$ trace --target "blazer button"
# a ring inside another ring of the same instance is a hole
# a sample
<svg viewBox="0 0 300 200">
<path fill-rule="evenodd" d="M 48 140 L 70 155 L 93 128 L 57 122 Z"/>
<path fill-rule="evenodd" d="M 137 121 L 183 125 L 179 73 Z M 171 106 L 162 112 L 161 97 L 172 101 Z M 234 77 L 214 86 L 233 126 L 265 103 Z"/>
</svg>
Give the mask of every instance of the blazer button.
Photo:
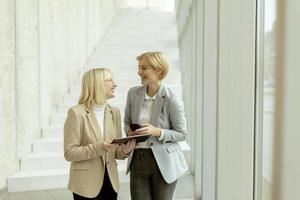
<svg viewBox="0 0 300 200">
<path fill-rule="evenodd" d="M 150 145 L 153 146 L 153 142 L 151 142 Z"/>
</svg>

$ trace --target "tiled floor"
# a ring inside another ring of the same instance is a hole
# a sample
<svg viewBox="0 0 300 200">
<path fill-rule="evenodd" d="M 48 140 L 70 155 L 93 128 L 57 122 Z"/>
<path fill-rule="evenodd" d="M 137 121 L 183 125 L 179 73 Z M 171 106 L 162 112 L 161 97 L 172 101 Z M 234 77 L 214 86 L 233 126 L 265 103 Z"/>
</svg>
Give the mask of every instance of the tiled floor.
<svg viewBox="0 0 300 200">
<path fill-rule="evenodd" d="M 8 200 L 42 200 L 72 200 L 72 197 L 71 192 L 66 189 L 58 189 L 54 190 L 44 190 L 28 192 L 19 192 L 9 193 L 8 196 Z M 178 181 L 175 192 L 173 200 L 193 200 L 194 189 L 193 178 L 191 175 L 187 175 Z M 129 183 L 125 184 L 123 184 L 122 183 L 120 192 L 118 196 L 118 200 L 130 200 L 130 196 Z"/>
</svg>

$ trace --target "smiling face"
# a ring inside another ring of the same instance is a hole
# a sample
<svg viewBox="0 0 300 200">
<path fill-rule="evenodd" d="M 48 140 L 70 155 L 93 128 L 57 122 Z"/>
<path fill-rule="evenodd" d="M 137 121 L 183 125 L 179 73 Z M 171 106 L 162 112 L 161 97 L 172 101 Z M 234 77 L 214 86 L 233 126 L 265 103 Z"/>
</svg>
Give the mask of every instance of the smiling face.
<svg viewBox="0 0 300 200">
<path fill-rule="evenodd" d="M 104 86 L 106 94 L 107 99 L 109 99 L 115 97 L 115 93 L 114 89 L 116 88 L 116 85 L 113 79 L 111 78 L 107 78 L 109 79 L 105 79 L 104 82 Z"/>
<path fill-rule="evenodd" d="M 139 60 L 138 65 L 138 74 L 141 78 L 141 82 L 143 85 L 158 84 L 159 84 L 160 80 L 159 77 L 161 73 L 161 71 L 160 69 L 156 69 L 156 70 L 148 64 L 146 58 Z"/>
<path fill-rule="evenodd" d="M 100 105 L 104 105 L 106 102 L 106 100 L 115 96 L 115 94 L 114 90 L 116 86 L 112 78 L 111 72 L 109 69 L 105 68 L 94 68 L 89 70 L 83 75 L 82 82 L 82 89 L 79 101 L 79 104 L 84 104 L 88 109 L 92 108 L 94 104 Z"/>
</svg>

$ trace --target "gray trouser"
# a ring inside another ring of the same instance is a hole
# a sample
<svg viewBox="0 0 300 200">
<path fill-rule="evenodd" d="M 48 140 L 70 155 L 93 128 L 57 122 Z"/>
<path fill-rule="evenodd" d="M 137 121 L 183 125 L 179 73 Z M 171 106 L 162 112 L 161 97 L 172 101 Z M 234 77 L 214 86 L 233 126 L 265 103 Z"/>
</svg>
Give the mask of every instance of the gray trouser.
<svg viewBox="0 0 300 200">
<path fill-rule="evenodd" d="M 131 164 L 130 177 L 130 183 L 131 199 L 134 200 L 172 200 L 173 195 L 177 181 L 170 184 L 166 183 L 163 178 L 158 167 L 151 149 L 135 149 L 133 157 Z"/>
</svg>

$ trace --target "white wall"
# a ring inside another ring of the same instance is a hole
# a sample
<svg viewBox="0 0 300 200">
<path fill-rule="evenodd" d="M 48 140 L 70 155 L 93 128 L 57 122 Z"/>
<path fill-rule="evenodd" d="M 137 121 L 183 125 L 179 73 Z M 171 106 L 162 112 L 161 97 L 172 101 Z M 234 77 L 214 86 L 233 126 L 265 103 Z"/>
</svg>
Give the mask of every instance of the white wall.
<svg viewBox="0 0 300 200">
<path fill-rule="evenodd" d="M 300 39 L 300 28 L 299 21 L 300 15 L 299 11 L 300 3 L 298 0 L 288 0 L 284 1 L 277 1 L 278 15 L 277 17 L 278 21 L 275 28 L 277 31 L 276 56 L 276 72 L 275 89 L 276 93 L 275 98 L 275 124 L 274 128 L 275 132 L 274 166 L 273 195 L 273 200 L 285 200 L 300 199 L 299 185 L 300 183 L 300 161 L 299 157 L 300 147 L 299 143 L 300 139 L 300 133 L 299 135 L 300 125 L 299 120 L 300 112 L 300 108 L 299 104 L 300 100 L 300 88 L 299 90 L 300 81 L 299 77 L 300 73 L 299 63 Z"/>
<path fill-rule="evenodd" d="M 202 97 L 203 89 L 203 71 L 202 67 L 203 57 L 203 53 L 202 49 L 203 43 L 203 12 L 201 12 L 203 5 L 203 0 L 198 1 L 176 1 L 176 7 L 180 52 L 180 63 L 183 74 L 183 95 L 185 104 L 185 108 L 189 132 L 187 140 L 190 145 L 192 150 L 188 161 L 190 169 L 194 173 L 195 193 L 196 191 L 195 197 L 199 199 L 202 187 L 201 183 L 202 163 L 202 132 L 203 101 Z"/>
<path fill-rule="evenodd" d="M 15 30 L 16 38 L 15 36 L 16 68 L 16 120 L 17 142 L 17 155 L 22 156 L 28 152 L 31 147 L 31 139 L 39 136 L 40 127 L 39 118 L 39 97 L 40 99 L 39 90 L 40 92 L 39 83 L 39 77 L 38 34 L 38 18 L 37 7 L 38 5 L 36 0 L 23 1 L 21 0 L 15 0 Z"/>
<path fill-rule="evenodd" d="M 155 9 L 163 11 L 172 12 L 174 12 L 174 0 L 119 0 L 120 4 L 122 8 L 148 8 Z"/>
<path fill-rule="evenodd" d="M 233 1 L 220 1 L 219 36 L 219 56 L 218 63 L 219 67 L 218 94 L 218 122 L 217 127 L 218 131 L 217 160 L 218 164 L 217 177 L 217 199 L 222 199 L 226 200 L 233 199 L 253 200 L 253 194 L 254 140 L 254 130 L 255 126 L 254 122 L 255 94 L 255 78 L 256 26 L 256 1 L 244 1 L 237 0 Z"/>
<path fill-rule="evenodd" d="M 0 162 L 0 189 L 6 185 L 6 177 L 14 173 L 18 168 L 17 164 L 16 147 L 16 128 L 15 121 L 16 114 L 15 110 L 16 108 L 15 104 L 16 98 L 15 94 L 16 92 L 16 88 L 15 83 L 16 79 L 15 74 L 15 49 L 14 12 L 14 1 L 8 0 L 0 0 L 0 68 L 0 91 L 1 95 L 0 100 L 0 154 L 1 157 Z"/>
<path fill-rule="evenodd" d="M 195 174 L 195 181 L 196 199 L 211 200 L 253 200 L 253 192 L 254 115 L 255 75 L 255 29 L 256 1 L 242 1 L 236 0 L 232 1 L 208 0 L 198 1 L 194 0 L 184 1 L 177 0 L 176 8 L 178 23 L 181 64 L 183 75 L 184 97 L 190 135 L 188 139 L 192 147 L 192 154 L 190 165 Z"/>
<path fill-rule="evenodd" d="M 1 148 L 0 155 L 0 189 L 6 186 L 6 178 L 19 169 L 18 159 L 31 151 L 31 141 L 40 136 L 41 128 L 49 124 L 49 116 L 55 110 L 55 106 L 62 100 L 63 95 L 67 93 L 69 88 L 79 77 L 82 68 L 91 54 L 119 8 L 117 1 L 95 0 L 81 0 L 77 1 L 67 0 L 0 0 L 0 70 L 1 74 L 0 91 L 1 95 L 0 110 L 0 144 Z"/>
</svg>

